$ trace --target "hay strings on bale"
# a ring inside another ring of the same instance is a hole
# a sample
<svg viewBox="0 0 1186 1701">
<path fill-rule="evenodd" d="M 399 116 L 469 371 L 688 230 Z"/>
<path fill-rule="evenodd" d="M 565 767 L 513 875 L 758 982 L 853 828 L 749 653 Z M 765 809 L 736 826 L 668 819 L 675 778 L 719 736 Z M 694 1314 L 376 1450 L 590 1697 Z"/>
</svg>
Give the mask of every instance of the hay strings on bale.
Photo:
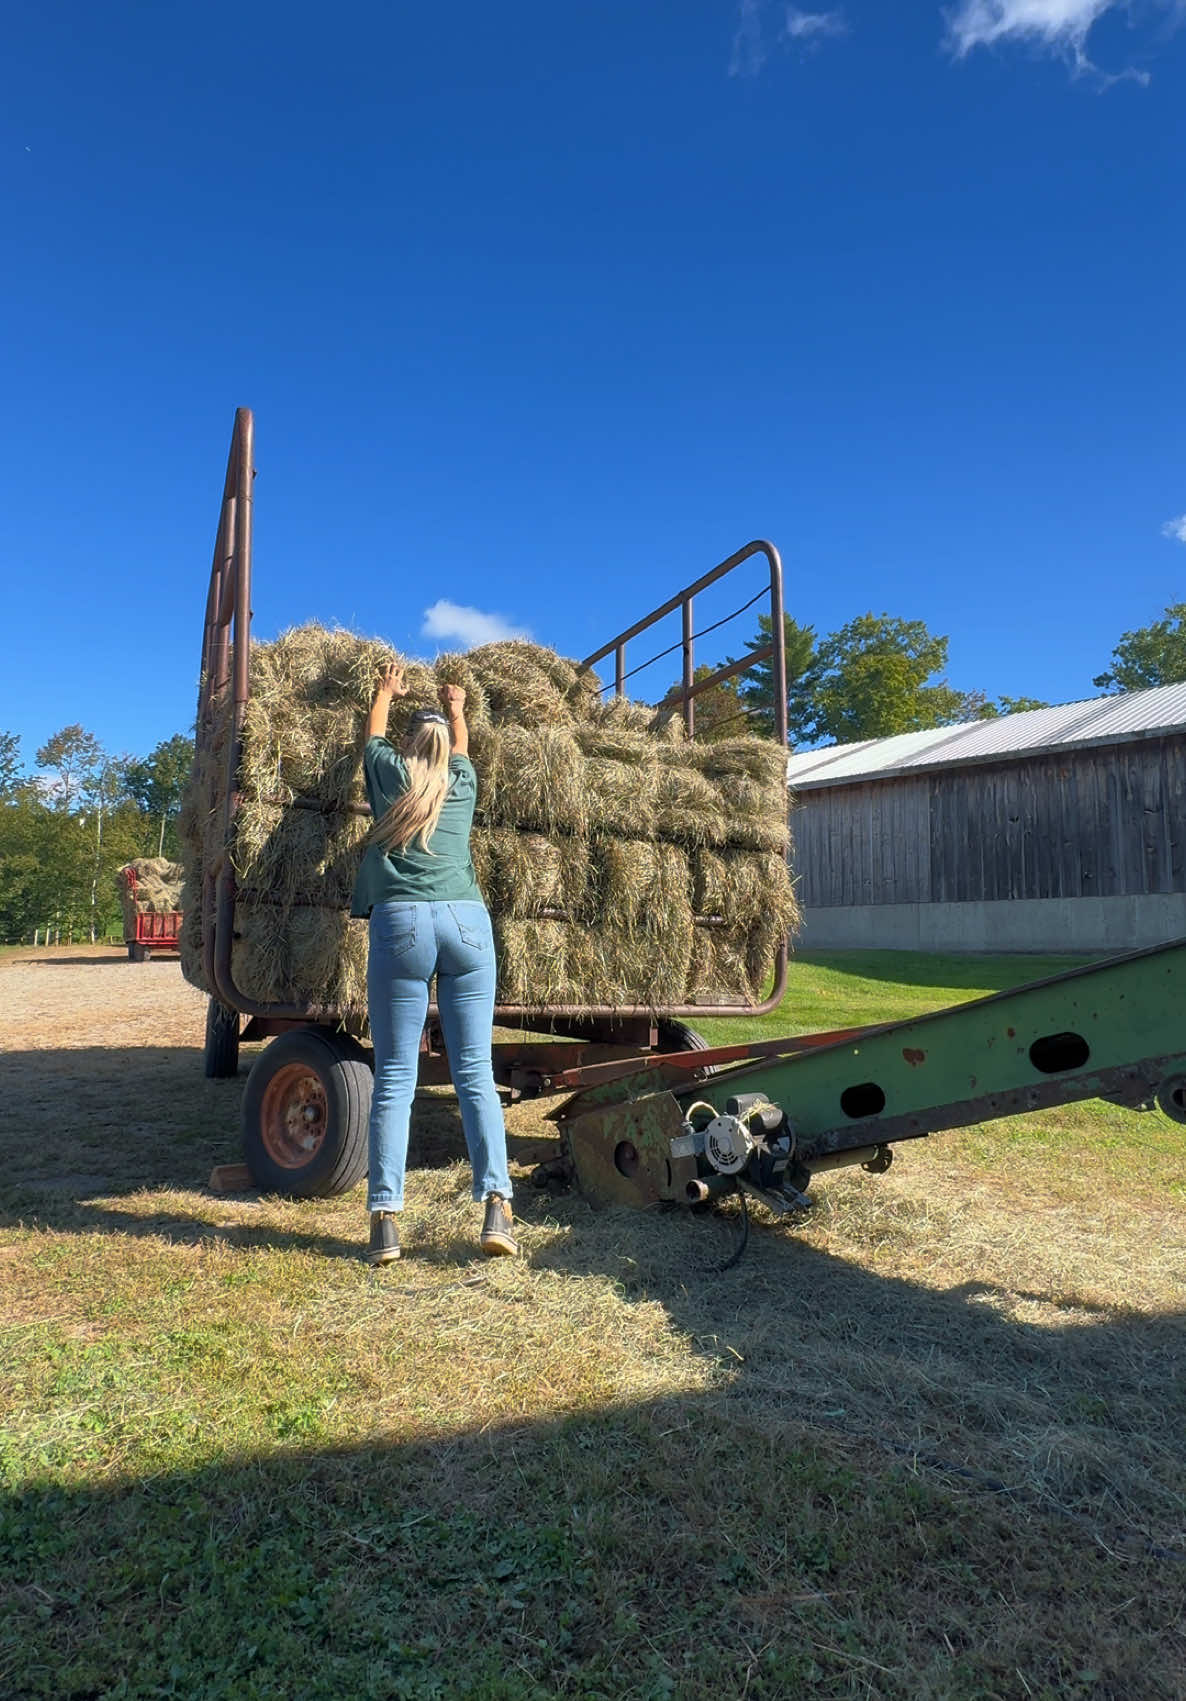
<svg viewBox="0 0 1186 1701">
<path fill-rule="evenodd" d="M 764 995 L 778 944 L 798 918 L 787 863 L 785 751 L 771 742 L 745 736 L 702 745 L 687 740 L 680 715 L 605 695 L 594 674 L 536 644 L 510 640 L 440 657 L 433 664 L 401 658 L 384 642 L 307 624 L 254 647 L 236 786 L 241 798 L 229 846 L 222 843 L 230 709 L 222 703 L 212 739 L 195 764 L 182 816 L 186 879 L 182 961 L 187 978 L 203 985 L 199 909 L 203 875 L 229 857 L 239 893 L 233 961 L 242 989 L 262 1001 L 332 1004 L 356 1027 L 365 1020 L 366 927 L 346 914 L 371 822 L 365 810 L 361 763 L 365 715 L 380 679 L 397 663 L 403 666 L 409 694 L 392 702 L 387 734 L 398 744 L 415 709 L 436 702 L 440 683 L 463 685 L 480 796 L 471 853 L 494 920 L 500 962 L 499 1003 L 676 1006 L 690 1001 L 740 1003 Z"/>
</svg>

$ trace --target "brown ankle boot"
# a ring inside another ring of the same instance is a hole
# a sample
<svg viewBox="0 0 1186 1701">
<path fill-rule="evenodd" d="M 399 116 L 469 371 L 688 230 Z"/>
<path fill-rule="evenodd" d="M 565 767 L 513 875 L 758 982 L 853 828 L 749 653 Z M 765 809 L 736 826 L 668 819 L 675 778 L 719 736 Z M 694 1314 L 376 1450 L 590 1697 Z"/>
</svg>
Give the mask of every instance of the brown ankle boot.
<svg viewBox="0 0 1186 1701">
<path fill-rule="evenodd" d="M 515 1256 L 519 1250 L 514 1233 L 512 1214 L 509 1202 L 495 1192 L 486 1201 L 485 1216 L 480 1238 L 481 1249 L 488 1256 Z"/>
<path fill-rule="evenodd" d="M 400 1244 L 396 1213 L 377 1211 L 371 1214 L 370 1242 L 366 1257 L 369 1264 L 379 1266 L 398 1260 L 400 1256 Z"/>
</svg>

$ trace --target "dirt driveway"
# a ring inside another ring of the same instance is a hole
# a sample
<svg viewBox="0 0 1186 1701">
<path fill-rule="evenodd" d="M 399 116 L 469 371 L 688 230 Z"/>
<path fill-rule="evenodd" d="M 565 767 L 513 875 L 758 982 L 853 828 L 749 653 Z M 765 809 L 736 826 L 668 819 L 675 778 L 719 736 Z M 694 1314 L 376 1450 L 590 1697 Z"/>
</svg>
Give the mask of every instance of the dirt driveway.
<svg viewBox="0 0 1186 1701">
<path fill-rule="evenodd" d="M 104 1044 L 202 1046 L 207 1000 L 183 980 L 177 958 L 159 958 L 143 964 L 130 963 L 123 947 L 85 946 L 15 951 L 0 958 L 0 1051 L 75 1049 Z"/>
</svg>

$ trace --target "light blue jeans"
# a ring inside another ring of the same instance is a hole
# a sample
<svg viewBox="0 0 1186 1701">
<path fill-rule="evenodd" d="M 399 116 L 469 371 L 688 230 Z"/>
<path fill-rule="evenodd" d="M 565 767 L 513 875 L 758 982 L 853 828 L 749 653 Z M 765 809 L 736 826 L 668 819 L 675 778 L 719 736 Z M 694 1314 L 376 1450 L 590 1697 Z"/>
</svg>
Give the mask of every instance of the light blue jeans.
<svg viewBox="0 0 1186 1701">
<path fill-rule="evenodd" d="M 511 1199 L 504 1121 L 493 1078 L 491 1047 L 496 974 L 495 950 L 489 914 L 480 902 L 391 901 L 373 907 L 369 930 L 368 1001 L 375 1060 L 375 1077 L 369 1128 L 368 1210 L 399 1211 L 402 1207 L 411 1108 L 417 1082 L 420 1039 L 429 1003 L 429 981 L 437 975 L 437 1003 L 473 1173 L 473 1199 L 482 1202 L 494 1192 Z"/>
</svg>

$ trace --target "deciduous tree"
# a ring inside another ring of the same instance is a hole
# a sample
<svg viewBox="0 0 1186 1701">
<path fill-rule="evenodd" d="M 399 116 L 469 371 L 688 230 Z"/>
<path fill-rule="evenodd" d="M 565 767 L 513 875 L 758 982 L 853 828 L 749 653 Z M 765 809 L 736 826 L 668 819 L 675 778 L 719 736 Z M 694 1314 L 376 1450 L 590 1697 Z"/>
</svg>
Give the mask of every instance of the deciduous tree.
<svg viewBox="0 0 1186 1701">
<path fill-rule="evenodd" d="M 0 798 L 7 798 L 13 796 L 20 786 L 23 776 L 23 766 L 20 755 L 20 735 L 5 731 L 0 731 Z"/>
<path fill-rule="evenodd" d="M 127 791 L 143 812 L 157 824 L 156 855 L 177 856 L 176 821 L 181 799 L 193 760 L 193 740 L 180 733 L 157 745 L 147 758 L 129 763 L 124 778 Z"/>
<path fill-rule="evenodd" d="M 37 766 L 51 774 L 45 789 L 55 806 L 68 813 L 76 804 L 80 792 L 102 762 L 104 754 L 97 738 L 78 723 L 64 727 L 36 751 Z"/>
<path fill-rule="evenodd" d="M 1050 706 L 1046 701 L 1026 696 L 1012 697 L 1003 695 L 994 702 L 983 698 L 976 706 L 974 715 L 968 718 L 985 719 L 992 719 L 1023 712 L 1046 708 Z"/>
<path fill-rule="evenodd" d="M 1110 693 L 1121 693 L 1186 681 L 1186 603 L 1168 605 L 1162 617 L 1147 626 L 1124 633 L 1112 652 L 1112 666 L 1093 679 L 1094 686 Z"/>
<path fill-rule="evenodd" d="M 808 734 L 817 741 L 844 743 L 957 723 L 963 714 L 967 696 L 934 677 L 946 666 L 948 639 L 931 633 L 923 622 L 869 613 L 855 618 L 816 646 Z"/>
</svg>

